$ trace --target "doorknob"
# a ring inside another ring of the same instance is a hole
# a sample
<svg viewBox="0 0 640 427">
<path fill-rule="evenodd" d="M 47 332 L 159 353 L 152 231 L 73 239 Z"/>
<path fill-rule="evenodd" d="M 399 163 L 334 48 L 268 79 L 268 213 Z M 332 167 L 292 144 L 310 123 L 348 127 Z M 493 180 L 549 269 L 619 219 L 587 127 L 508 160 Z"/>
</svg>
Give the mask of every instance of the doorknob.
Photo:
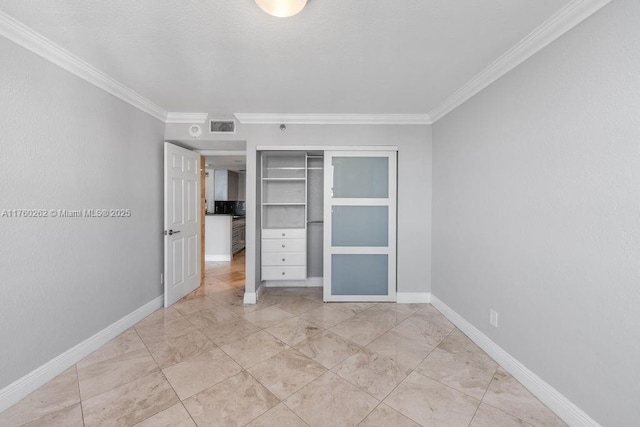
<svg viewBox="0 0 640 427">
<path fill-rule="evenodd" d="M 166 231 L 165 230 L 165 235 L 167 235 L 171 236 L 171 235 L 180 233 L 180 231 L 169 230 L 168 232 Z"/>
</svg>

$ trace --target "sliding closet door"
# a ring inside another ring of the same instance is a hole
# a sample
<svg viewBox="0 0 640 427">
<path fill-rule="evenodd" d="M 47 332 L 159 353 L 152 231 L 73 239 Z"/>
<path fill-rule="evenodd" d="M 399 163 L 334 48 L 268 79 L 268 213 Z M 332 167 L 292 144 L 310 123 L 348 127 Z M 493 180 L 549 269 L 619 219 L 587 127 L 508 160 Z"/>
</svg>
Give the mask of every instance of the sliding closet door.
<svg viewBox="0 0 640 427">
<path fill-rule="evenodd" d="M 325 151 L 324 256 L 324 301 L 396 301 L 396 152 L 392 151 Z"/>
</svg>

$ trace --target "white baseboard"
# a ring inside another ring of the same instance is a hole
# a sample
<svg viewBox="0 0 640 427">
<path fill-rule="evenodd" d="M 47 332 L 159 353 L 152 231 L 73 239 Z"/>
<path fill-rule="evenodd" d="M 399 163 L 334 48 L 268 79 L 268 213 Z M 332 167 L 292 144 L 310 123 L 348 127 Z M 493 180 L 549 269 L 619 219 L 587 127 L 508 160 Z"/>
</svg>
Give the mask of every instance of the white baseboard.
<svg viewBox="0 0 640 427">
<path fill-rule="evenodd" d="M 431 303 L 431 293 L 427 292 L 422 293 L 418 293 L 396 292 L 396 303 Z"/>
<path fill-rule="evenodd" d="M 214 261 L 231 261 L 232 259 L 232 255 L 206 255 L 205 253 L 205 261 L 207 262 Z"/>
<path fill-rule="evenodd" d="M 324 283 L 324 279 L 321 277 L 309 277 L 305 280 L 271 280 L 263 281 L 263 285 L 268 288 L 275 287 L 323 287 Z"/>
<path fill-rule="evenodd" d="M 251 293 L 245 292 L 244 295 L 243 303 L 246 304 L 255 304 L 257 303 L 257 299 L 256 292 Z"/>
<path fill-rule="evenodd" d="M 461 316 L 436 297 L 432 295 L 431 304 L 437 309 L 499 364 L 519 381 L 532 393 L 568 424 L 572 426 L 602 427 L 597 422 L 567 398 L 508 353 Z"/>
<path fill-rule="evenodd" d="M 87 339 L 17 380 L 0 391 L 0 413 L 16 403 L 84 358 L 155 311 L 163 306 L 164 299 L 161 295 Z"/>
</svg>

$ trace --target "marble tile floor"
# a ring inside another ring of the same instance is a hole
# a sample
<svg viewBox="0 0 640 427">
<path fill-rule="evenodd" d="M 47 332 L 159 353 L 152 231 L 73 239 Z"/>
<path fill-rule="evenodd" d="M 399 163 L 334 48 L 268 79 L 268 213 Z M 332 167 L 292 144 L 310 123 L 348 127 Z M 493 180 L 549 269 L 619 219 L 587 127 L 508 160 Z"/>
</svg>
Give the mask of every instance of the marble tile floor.
<svg viewBox="0 0 640 427">
<path fill-rule="evenodd" d="M 562 426 L 563 422 L 429 304 L 323 303 L 320 288 L 268 288 L 256 306 L 243 306 L 244 258 L 242 254 L 229 263 L 207 263 L 204 285 L 170 308 L 158 310 L 0 415 L 0 426 L 354 426 Z"/>
</svg>

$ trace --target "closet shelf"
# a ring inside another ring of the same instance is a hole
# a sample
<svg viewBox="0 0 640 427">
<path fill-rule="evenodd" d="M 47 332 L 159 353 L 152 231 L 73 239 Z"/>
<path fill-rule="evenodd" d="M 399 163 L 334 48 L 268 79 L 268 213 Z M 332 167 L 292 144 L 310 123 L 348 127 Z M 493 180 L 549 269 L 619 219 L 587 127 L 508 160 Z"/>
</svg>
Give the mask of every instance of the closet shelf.
<svg viewBox="0 0 640 427">
<path fill-rule="evenodd" d="M 277 178 L 271 178 L 265 177 L 261 179 L 264 181 L 294 181 L 303 182 L 307 180 L 303 177 L 299 178 L 297 177 Z"/>
</svg>

